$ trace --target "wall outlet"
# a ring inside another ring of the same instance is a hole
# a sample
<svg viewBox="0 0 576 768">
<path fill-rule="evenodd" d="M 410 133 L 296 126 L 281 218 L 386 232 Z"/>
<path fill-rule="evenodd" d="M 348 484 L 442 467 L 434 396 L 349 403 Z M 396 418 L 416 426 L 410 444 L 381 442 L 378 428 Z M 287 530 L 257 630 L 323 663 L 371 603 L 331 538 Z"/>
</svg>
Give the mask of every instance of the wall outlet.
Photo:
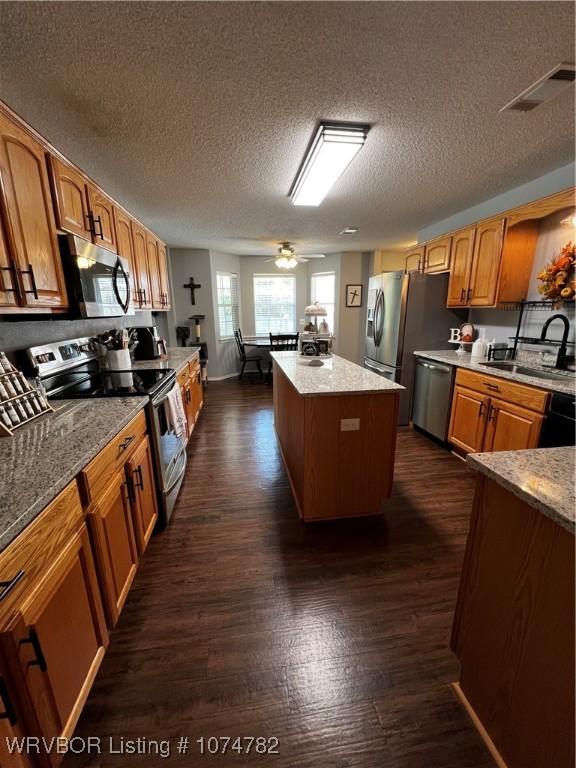
<svg viewBox="0 0 576 768">
<path fill-rule="evenodd" d="M 351 431 L 360 431 L 360 418 L 349 418 L 347 419 L 340 419 L 340 431 L 344 432 Z"/>
</svg>

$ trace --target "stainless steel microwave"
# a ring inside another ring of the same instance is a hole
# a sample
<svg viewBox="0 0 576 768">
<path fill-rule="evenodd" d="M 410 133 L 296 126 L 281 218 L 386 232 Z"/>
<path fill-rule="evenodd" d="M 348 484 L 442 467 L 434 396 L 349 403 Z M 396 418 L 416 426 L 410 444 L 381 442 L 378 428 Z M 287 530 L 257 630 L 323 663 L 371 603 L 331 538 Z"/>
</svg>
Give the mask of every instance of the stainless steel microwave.
<svg viewBox="0 0 576 768">
<path fill-rule="evenodd" d="M 86 318 L 123 316 L 135 314 L 131 293 L 130 280 L 130 265 L 126 259 L 77 236 L 71 235 L 63 235 L 59 238 L 72 312 Z"/>
</svg>

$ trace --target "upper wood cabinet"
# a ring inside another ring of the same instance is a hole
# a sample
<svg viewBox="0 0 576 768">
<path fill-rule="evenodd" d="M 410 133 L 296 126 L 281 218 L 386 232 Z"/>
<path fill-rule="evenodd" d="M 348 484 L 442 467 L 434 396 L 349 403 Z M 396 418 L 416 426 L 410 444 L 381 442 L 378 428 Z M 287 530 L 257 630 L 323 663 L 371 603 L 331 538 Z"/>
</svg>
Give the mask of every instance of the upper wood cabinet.
<svg viewBox="0 0 576 768">
<path fill-rule="evenodd" d="M 12 270 L 10 283 L 17 292 L 17 305 L 24 308 L 58 310 L 65 310 L 68 306 L 68 302 L 58 242 L 44 147 L 22 128 L 0 112 L 0 172 L 6 231 L 6 243 Z M 3 269 L 3 275 L 9 275 L 10 269 Z M 3 280 L 5 294 L 7 285 Z"/>
<path fill-rule="evenodd" d="M 137 305 L 137 285 L 135 268 L 134 247 L 132 233 L 131 218 L 118 207 L 114 207 L 114 217 L 117 247 L 117 253 L 128 261 L 130 270 L 130 283 L 132 298 L 133 302 Z"/>
<path fill-rule="evenodd" d="M 92 239 L 92 231 L 88 205 L 86 179 L 77 169 L 53 155 L 49 155 L 48 159 L 54 196 L 56 220 L 59 229 L 79 236 L 88 240 Z"/>
<path fill-rule="evenodd" d="M 136 283 L 136 294 L 135 298 L 137 307 L 143 309 L 148 309 L 152 308 L 152 295 L 149 263 L 148 256 L 147 235 L 145 230 L 132 220 L 131 224 L 134 256 L 134 267 Z"/>
<path fill-rule="evenodd" d="M 431 274 L 445 272 L 450 269 L 450 258 L 452 238 L 450 236 L 437 239 L 426 244 L 425 248 L 424 263 L 424 271 Z"/>
<path fill-rule="evenodd" d="M 147 255 L 150 283 L 152 306 L 159 309 L 163 308 L 159 262 L 158 249 L 158 244 L 157 240 L 151 232 L 146 232 L 146 241 Z"/>
<path fill-rule="evenodd" d="M 459 307 L 467 305 L 470 292 L 470 280 L 475 232 L 475 228 L 471 228 L 456 233 L 452 236 L 451 261 L 447 300 L 447 307 Z"/>
<path fill-rule="evenodd" d="M 405 253 L 405 263 L 407 271 L 419 271 L 422 267 L 424 263 L 425 253 L 425 246 L 417 246 L 410 249 Z"/>
<path fill-rule="evenodd" d="M 505 221 L 500 218 L 479 224 L 476 229 L 470 280 L 470 297 L 468 302 L 470 306 L 490 306 L 495 304 L 498 284 L 498 277 L 500 265 L 503 232 Z"/>
<path fill-rule="evenodd" d="M 165 245 L 158 240 L 158 258 L 162 304 L 162 309 L 168 309 L 171 307 L 169 274 L 167 249 Z"/>
<path fill-rule="evenodd" d="M 0 215 L 0 307 L 13 307 L 17 305 L 18 298 L 17 287 L 17 282 L 15 278 L 15 269 L 9 257 L 8 247 L 3 222 Z"/>
<path fill-rule="evenodd" d="M 90 216 L 92 231 L 92 239 L 95 244 L 112 251 L 116 254 L 117 250 L 116 237 L 114 223 L 114 205 L 111 199 L 91 185 L 87 184 L 87 191 L 90 210 Z"/>
</svg>

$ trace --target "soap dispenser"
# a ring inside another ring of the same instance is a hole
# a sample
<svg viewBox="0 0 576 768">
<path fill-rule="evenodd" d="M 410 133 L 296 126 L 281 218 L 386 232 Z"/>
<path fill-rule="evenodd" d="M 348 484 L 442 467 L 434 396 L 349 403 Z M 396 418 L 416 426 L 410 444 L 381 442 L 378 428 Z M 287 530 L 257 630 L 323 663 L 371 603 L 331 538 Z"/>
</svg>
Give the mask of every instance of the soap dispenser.
<svg viewBox="0 0 576 768">
<path fill-rule="evenodd" d="M 471 353 L 471 357 L 476 358 L 482 358 L 486 357 L 488 346 L 487 341 L 485 337 L 485 328 L 479 328 L 479 334 L 478 338 L 473 342 Z"/>
</svg>

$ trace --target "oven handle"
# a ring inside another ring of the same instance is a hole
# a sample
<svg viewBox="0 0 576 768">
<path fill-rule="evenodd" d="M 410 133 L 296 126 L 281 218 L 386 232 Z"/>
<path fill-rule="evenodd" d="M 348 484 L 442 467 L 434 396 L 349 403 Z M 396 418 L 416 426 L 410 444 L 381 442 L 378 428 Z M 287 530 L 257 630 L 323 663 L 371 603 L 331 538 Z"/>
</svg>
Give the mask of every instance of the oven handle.
<svg viewBox="0 0 576 768">
<path fill-rule="evenodd" d="M 113 289 L 117 300 L 124 313 L 127 314 L 130 304 L 131 292 L 129 280 L 120 258 L 118 258 L 112 272 Z M 118 274 L 121 274 L 126 285 L 126 301 L 123 302 L 118 289 Z"/>
<path fill-rule="evenodd" d="M 153 399 L 152 402 L 153 407 L 155 408 L 161 405 L 168 400 L 169 393 L 173 390 L 174 387 L 179 385 L 174 381 L 167 392 L 159 399 Z"/>
</svg>

